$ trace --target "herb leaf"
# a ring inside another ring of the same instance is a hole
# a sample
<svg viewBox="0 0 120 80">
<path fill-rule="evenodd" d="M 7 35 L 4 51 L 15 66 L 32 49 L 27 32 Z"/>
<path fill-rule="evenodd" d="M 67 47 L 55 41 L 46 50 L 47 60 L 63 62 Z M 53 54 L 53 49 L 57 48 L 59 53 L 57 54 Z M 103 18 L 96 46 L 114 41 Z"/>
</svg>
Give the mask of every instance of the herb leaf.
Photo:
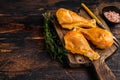
<svg viewBox="0 0 120 80">
<path fill-rule="evenodd" d="M 50 21 L 51 23 L 50 18 L 50 12 L 47 13 L 45 13 L 43 14 L 45 22 L 44 20 L 44 31 L 45 41 L 46 47 L 48 51 L 49 52 L 51 57 L 53 60 L 57 60 L 61 62 L 62 63 L 66 62 L 64 60 L 63 62 L 63 58 L 67 55 L 66 54 L 70 52 L 66 50 L 63 46 L 61 42 L 55 34 L 52 33 L 56 31 L 52 31 L 51 29 L 52 29 L 50 26 Z"/>
</svg>

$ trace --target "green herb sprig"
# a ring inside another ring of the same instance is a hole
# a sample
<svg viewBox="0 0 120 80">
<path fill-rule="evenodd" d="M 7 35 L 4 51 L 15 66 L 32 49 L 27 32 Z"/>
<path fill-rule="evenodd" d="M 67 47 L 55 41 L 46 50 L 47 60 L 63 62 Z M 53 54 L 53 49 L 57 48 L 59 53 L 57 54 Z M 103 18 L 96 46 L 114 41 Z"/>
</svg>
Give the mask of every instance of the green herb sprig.
<svg viewBox="0 0 120 80">
<path fill-rule="evenodd" d="M 51 57 L 53 60 L 57 60 L 61 62 L 62 63 L 66 62 L 64 61 L 63 60 L 63 59 L 69 51 L 68 51 L 65 49 L 64 48 L 62 45 L 61 41 L 58 39 L 57 35 L 52 34 L 52 32 L 55 32 L 50 30 L 53 28 L 51 28 L 49 24 L 50 24 L 51 20 L 50 22 L 50 13 L 44 13 L 43 15 L 44 17 L 44 21 L 45 19 L 44 24 L 44 31 L 45 39 L 46 47 L 48 51 L 49 52 Z"/>
</svg>

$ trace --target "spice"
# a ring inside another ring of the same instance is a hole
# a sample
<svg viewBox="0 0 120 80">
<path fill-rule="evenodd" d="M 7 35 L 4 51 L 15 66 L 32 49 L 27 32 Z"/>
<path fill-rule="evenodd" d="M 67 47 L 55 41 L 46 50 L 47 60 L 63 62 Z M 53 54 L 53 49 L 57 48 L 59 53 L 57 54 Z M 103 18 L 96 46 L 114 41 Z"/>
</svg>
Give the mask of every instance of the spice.
<svg viewBox="0 0 120 80">
<path fill-rule="evenodd" d="M 109 11 L 104 13 L 105 16 L 109 21 L 117 23 L 120 22 L 120 14 L 114 11 Z"/>
</svg>

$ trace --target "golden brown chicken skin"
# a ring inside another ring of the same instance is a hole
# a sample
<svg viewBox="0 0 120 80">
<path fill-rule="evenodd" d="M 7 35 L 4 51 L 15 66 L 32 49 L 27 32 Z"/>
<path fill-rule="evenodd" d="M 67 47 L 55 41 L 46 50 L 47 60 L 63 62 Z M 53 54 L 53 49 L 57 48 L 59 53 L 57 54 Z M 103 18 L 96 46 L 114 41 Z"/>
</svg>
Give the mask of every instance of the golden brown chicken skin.
<svg viewBox="0 0 120 80">
<path fill-rule="evenodd" d="M 57 18 L 60 25 L 64 28 L 68 29 L 72 29 L 77 26 L 80 27 L 84 27 L 89 28 L 96 27 L 96 21 L 93 19 L 88 20 L 90 19 L 86 19 L 80 16 L 76 13 L 67 9 L 61 8 L 57 10 L 56 15 Z"/>
<path fill-rule="evenodd" d="M 85 36 L 85 38 L 91 41 L 96 47 L 101 49 L 105 49 L 111 46 L 112 46 L 113 42 L 114 42 L 111 32 L 110 32 L 107 30 L 96 27 L 96 28 L 85 29 L 77 27 L 75 30 L 81 33 Z"/>
<path fill-rule="evenodd" d="M 70 31 L 66 33 L 64 37 L 65 44 L 65 48 L 68 50 L 69 50 L 74 54 L 79 54 L 83 55 L 87 57 L 91 60 L 96 60 L 100 57 L 98 53 L 94 51 L 93 50 L 89 45 L 87 41 L 84 36 L 80 33 L 75 31 Z"/>
</svg>

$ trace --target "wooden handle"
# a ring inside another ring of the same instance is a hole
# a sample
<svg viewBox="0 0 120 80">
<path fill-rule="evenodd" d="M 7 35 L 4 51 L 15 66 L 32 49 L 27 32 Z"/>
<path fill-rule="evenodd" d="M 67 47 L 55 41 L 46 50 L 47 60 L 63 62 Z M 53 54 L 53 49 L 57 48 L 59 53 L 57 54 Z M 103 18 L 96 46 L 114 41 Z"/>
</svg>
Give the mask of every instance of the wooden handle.
<svg viewBox="0 0 120 80">
<path fill-rule="evenodd" d="M 116 80 L 116 77 L 115 76 L 110 69 L 106 64 L 106 62 L 105 64 L 103 60 L 96 60 L 98 61 L 93 61 L 93 64 L 94 66 L 99 80 Z"/>
</svg>

